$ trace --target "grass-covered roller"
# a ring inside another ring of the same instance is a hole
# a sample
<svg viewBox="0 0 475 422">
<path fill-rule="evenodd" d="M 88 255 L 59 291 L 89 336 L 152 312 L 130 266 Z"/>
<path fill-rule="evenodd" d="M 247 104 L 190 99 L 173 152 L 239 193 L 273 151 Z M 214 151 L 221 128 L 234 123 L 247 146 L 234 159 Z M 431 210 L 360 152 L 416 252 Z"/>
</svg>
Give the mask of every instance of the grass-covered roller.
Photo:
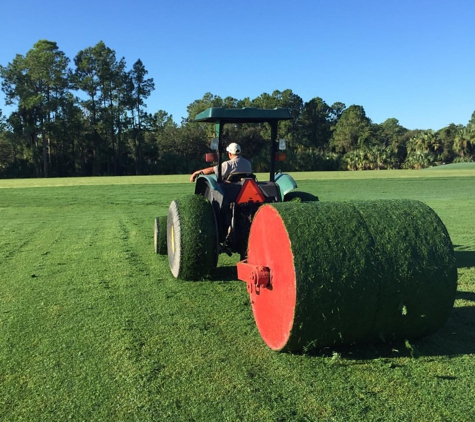
<svg viewBox="0 0 475 422">
<path fill-rule="evenodd" d="M 457 274 L 453 246 L 446 228 L 433 210 L 423 203 L 412 200 L 383 200 L 377 201 L 338 203 L 325 203 L 313 202 L 297 204 L 290 203 L 265 205 L 255 215 L 250 231 L 247 260 L 238 263 L 238 277 L 247 283 L 256 324 L 265 343 L 274 350 L 298 351 L 357 342 L 412 339 L 433 333 L 445 323 L 454 303 L 457 281 Z"/>
</svg>

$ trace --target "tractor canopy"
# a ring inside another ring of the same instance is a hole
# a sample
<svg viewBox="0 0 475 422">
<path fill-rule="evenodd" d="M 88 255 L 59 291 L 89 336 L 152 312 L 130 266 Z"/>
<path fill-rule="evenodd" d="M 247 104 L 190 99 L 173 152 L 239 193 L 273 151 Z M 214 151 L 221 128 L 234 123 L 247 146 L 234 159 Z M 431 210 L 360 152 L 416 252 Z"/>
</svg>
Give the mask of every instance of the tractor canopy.
<svg viewBox="0 0 475 422">
<path fill-rule="evenodd" d="M 240 108 L 231 108 L 213 107 L 207 109 L 200 113 L 195 117 L 195 122 L 201 122 L 214 123 L 217 142 L 217 159 L 218 173 L 217 178 L 218 182 L 222 182 L 221 167 L 221 156 L 225 151 L 225 146 L 222 137 L 224 124 L 255 123 L 268 123 L 271 129 L 270 150 L 270 174 L 269 180 L 274 183 L 275 177 L 275 161 L 280 160 L 278 152 L 277 139 L 278 125 L 279 121 L 292 119 L 289 109 L 285 108 L 266 109 L 262 109 L 250 107 Z"/>
<path fill-rule="evenodd" d="M 200 113 L 195 117 L 195 121 L 204 122 L 219 123 L 223 124 L 228 123 L 258 123 L 285 120 L 291 120 L 290 110 L 286 108 L 264 109 L 252 108 L 247 107 L 243 108 L 235 108 L 229 109 L 218 107 L 213 107 L 207 109 Z"/>
</svg>

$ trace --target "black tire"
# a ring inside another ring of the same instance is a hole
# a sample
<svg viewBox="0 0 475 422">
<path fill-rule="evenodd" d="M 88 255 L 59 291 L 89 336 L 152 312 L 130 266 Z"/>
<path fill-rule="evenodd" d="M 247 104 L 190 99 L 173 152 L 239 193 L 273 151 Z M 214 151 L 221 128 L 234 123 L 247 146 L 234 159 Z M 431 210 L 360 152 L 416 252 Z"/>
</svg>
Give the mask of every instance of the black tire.
<svg viewBox="0 0 475 422">
<path fill-rule="evenodd" d="M 167 254 L 167 216 L 155 217 L 154 228 L 154 248 L 156 254 L 165 255 Z"/>
<path fill-rule="evenodd" d="M 288 193 L 287 193 L 284 198 L 284 202 L 291 202 L 289 201 L 298 202 L 310 202 L 319 201 L 318 197 L 314 196 L 315 195 L 305 192 L 296 191 L 292 191 Z"/>
<path fill-rule="evenodd" d="M 217 226 L 214 213 L 210 202 L 201 195 L 191 195 L 186 197 L 172 201 L 169 208 L 167 222 L 167 247 L 170 270 L 175 278 L 185 280 L 198 280 L 208 277 L 216 267 L 218 258 L 218 243 Z"/>
</svg>

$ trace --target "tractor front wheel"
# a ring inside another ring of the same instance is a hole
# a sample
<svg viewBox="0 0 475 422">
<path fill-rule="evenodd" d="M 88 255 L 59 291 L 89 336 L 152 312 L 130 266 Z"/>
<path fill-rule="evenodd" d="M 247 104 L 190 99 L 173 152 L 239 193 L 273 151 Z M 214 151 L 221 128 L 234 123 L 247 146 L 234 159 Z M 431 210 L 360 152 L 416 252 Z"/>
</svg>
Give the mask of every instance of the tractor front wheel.
<svg viewBox="0 0 475 422">
<path fill-rule="evenodd" d="M 167 248 L 170 270 L 175 278 L 186 280 L 198 280 L 208 277 L 216 267 L 218 258 L 218 244 L 217 225 L 211 203 L 201 195 L 191 195 L 173 201 L 170 205 L 167 218 Z"/>
</svg>

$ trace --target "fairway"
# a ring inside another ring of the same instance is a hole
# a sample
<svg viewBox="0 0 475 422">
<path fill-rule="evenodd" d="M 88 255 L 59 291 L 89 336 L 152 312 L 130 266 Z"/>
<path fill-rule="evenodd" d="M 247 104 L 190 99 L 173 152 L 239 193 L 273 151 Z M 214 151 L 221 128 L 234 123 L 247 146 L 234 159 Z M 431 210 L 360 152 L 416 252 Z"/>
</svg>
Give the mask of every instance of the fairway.
<svg viewBox="0 0 475 422">
<path fill-rule="evenodd" d="M 370 199 L 419 199 L 434 209 L 446 226 L 456 250 L 458 285 L 455 306 L 447 323 L 438 333 L 415 342 L 329 348 L 309 354 L 276 353 L 265 346 L 255 325 L 245 283 L 236 280 L 236 257 L 221 256 L 214 279 L 187 283 L 172 278 L 166 256 L 155 255 L 153 243 L 154 218 L 166 214 L 171 200 L 194 191 L 188 175 L 14 180 L 0 180 L 0 420 L 9 421 L 364 421 L 475 421 L 475 170 L 471 167 L 450 168 L 446 170 L 303 173 L 292 174 L 302 190 L 318 196 L 322 202 Z"/>
</svg>

